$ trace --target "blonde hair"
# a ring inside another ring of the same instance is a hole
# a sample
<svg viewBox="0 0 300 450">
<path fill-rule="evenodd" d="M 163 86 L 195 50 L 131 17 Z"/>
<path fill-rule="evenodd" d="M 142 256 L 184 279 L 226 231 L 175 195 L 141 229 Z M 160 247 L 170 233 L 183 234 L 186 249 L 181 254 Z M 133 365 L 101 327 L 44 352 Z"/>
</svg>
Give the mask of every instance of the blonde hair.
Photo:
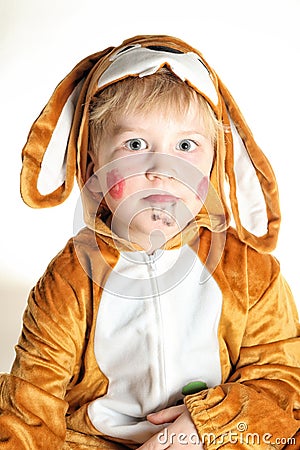
<svg viewBox="0 0 300 450">
<path fill-rule="evenodd" d="M 168 69 L 164 67 L 150 76 L 141 77 L 129 77 L 115 83 L 105 88 L 96 95 L 92 100 L 90 106 L 90 115 L 89 119 L 90 127 L 90 150 L 94 151 L 97 147 L 101 139 L 101 136 L 110 131 L 115 125 L 118 118 L 122 115 L 126 115 L 130 112 L 146 113 L 153 108 L 158 108 L 166 114 L 181 116 L 187 112 L 190 106 L 191 102 L 198 102 L 204 126 L 207 131 L 207 135 L 215 145 L 217 134 L 220 124 L 216 118 L 212 109 L 206 100 L 190 86 L 175 75 Z"/>
</svg>

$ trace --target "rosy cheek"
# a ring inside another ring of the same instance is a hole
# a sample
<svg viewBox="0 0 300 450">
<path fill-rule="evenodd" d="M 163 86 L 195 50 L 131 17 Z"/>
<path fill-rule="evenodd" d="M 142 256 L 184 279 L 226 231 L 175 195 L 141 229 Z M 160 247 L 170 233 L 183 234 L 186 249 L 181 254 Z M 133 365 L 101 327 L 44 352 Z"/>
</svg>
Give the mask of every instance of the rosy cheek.
<svg viewBox="0 0 300 450">
<path fill-rule="evenodd" d="M 197 187 L 197 195 L 196 197 L 198 198 L 204 203 L 205 200 L 208 192 L 209 183 L 208 178 L 206 176 L 202 178 Z"/>
<path fill-rule="evenodd" d="M 109 192 L 113 199 L 121 199 L 123 195 L 123 193 L 125 186 L 125 181 L 120 174 L 118 170 L 119 169 L 112 169 L 111 171 L 107 173 L 106 179 L 107 185 Z"/>
</svg>

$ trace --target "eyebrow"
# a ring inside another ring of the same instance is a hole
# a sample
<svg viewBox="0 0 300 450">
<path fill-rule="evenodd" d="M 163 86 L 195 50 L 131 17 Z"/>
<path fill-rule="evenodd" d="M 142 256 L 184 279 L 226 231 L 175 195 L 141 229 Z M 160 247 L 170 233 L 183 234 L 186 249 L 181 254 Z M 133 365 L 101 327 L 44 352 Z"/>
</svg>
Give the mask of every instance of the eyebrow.
<svg viewBox="0 0 300 450">
<path fill-rule="evenodd" d="M 112 131 L 114 135 L 119 135 L 123 134 L 127 132 L 145 132 L 146 130 L 142 128 L 133 128 L 120 125 L 115 125 L 112 127 Z"/>
<path fill-rule="evenodd" d="M 147 132 L 147 130 L 143 128 L 140 128 L 128 127 L 120 125 L 116 125 L 112 127 L 112 131 L 114 135 L 119 135 L 123 134 L 127 132 L 142 133 Z M 181 130 L 176 133 L 179 135 L 183 135 L 181 134 L 188 135 L 194 135 L 196 134 L 201 136 L 206 137 L 200 130 Z"/>
<path fill-rule="evenodd" d="M 179 134 L 195 134 L 200 135 L 205 137 L 205 135 L 199 130 L 182 130 L 177 133 Z"/>
</svg>

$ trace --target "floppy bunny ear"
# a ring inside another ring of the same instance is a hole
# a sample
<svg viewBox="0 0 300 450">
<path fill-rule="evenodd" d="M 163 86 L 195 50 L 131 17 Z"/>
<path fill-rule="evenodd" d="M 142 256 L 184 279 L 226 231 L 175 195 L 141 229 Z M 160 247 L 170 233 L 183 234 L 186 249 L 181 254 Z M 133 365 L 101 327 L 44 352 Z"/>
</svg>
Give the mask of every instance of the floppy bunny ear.
<svg viewBox="0 0 300 450">
<path fill-rule="evenodd" d="M 227 109 L 227 118 L 231 131 L 228 135 L 225 164 L 225 170 L 228 178 L 230 202 L 233 216 L 240 239 L 259 251 L 264 252 L 270 252 L 275 248 L 278 237 L 280 222 L 280 210 L 278 190 L 276 179 L 269 161 L 254 140 L 252 134 L 234 100 L 225 86 L 219 81 L 219 87 Z"/>
<path fill-rule="evenodd" d="M 78 100 L 83 94 L 84 80 L 96 63 L 114 48 L 110 47 L 105 50 L 89 56 L 76 65 L 72 71 L 62 80 L 53 93 L 48 103 L 32 126 L 22 153 L 21 190 L 21 194 L 25 203 L 34 208 L 50 207 L 62 203 L 69 195 L 73 187 L 76 170 L 76 144 L 70 138 L 72 129 L 74 125 L 74 115 L 77 109 L 82 107 Z"/>
</svg>

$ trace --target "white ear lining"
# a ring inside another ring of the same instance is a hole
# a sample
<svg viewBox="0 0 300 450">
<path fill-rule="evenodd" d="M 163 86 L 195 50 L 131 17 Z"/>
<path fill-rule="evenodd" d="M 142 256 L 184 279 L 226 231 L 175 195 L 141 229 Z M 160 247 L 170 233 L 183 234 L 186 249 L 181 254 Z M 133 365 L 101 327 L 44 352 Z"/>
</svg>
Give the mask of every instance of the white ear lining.
<svg viewBox="0 0 300 450">
<path fill-rule="evenodd" d="M 76 104 L 83 81 L 76 86 L 63 108 L 60 116 L 42 160 L 41 169 L 38 177 L 37 188 L 41 195 L 46 195 L 51 193 L 61 186 L 64 183 L 66 175 L 66 152 Z"/>
<path fill-rule="evenodd" d="M 218 104 L 218 94 L 211 78 L 210 73 L 198 55 L 194 52 L 180 53 L 175 53 L 159 50 L 154 50 L 136 45 L 124 50 L 122 48 L 118 53 L 112 56 L 110 60 L 112 61 L 111 65 L 103 72 L 98 81 L 98 87 L 101 88 L 116 81 L 124 78 L 130 75 L 138 75 L 142 77 L 155 73 L 162 66 L 167 63 L 175 74 L 184 81 L 189 81 L 195 89 L 206 96 L 216 105 Z"/>
<path fill-rule="evenodd" d="M 258 237 L 265 235 L 268 230 L 268 220 L 265 201 L 259 180 L 258 180 L 255 169 L 244 144 L 232 120 L 230 120 L 233 139 L 234 167 L 234 172 L 236 183 L 236 195 L 238 203 L 239 216 L 243 227 L 252 234 Z"/>
</svg>

